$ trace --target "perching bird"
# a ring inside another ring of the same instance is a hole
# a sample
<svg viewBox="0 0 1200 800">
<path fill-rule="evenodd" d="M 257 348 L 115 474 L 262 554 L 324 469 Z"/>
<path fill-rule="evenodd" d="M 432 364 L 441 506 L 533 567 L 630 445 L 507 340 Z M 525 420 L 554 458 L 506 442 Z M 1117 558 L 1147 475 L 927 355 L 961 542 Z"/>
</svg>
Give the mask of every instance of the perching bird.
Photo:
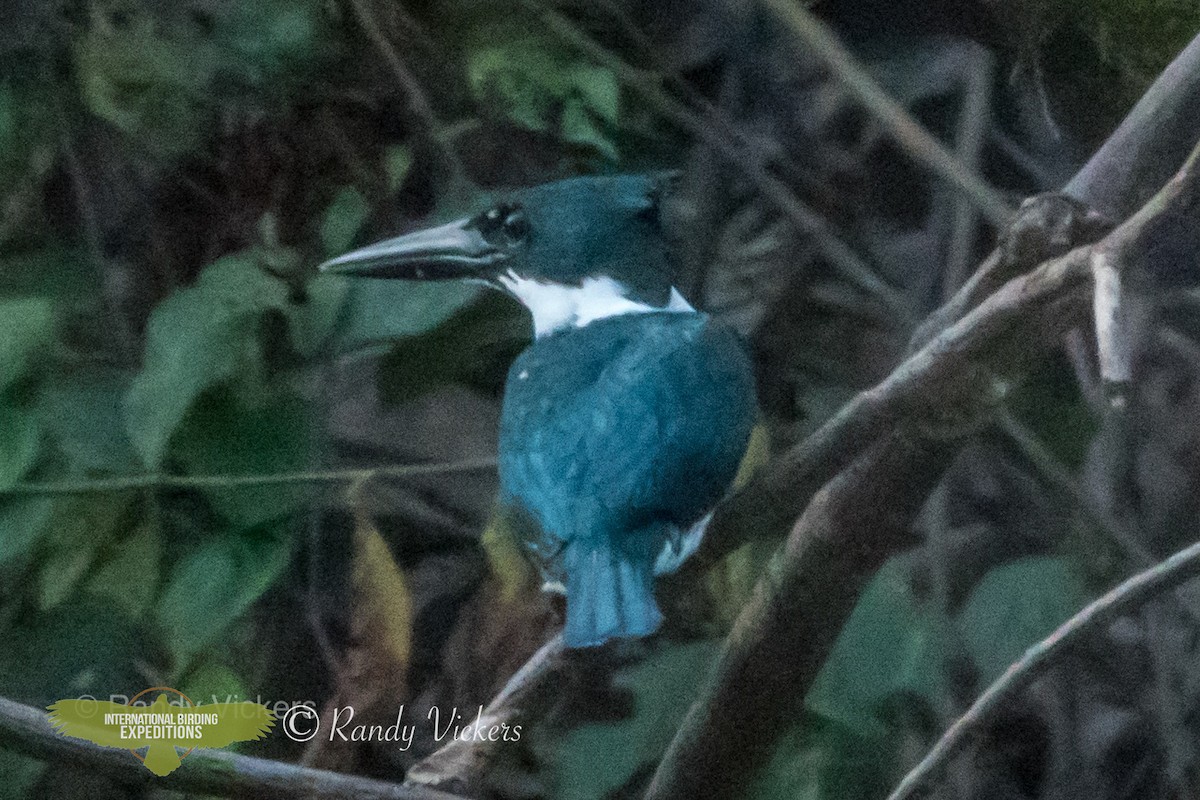
<svg viewBox="0 0 1200 800">
<path fill-rule="evenodd" d="M 167 776 L 182 764 L 176 748 L 221 748 L 234 742 L 261 739 L 275 723 L 273 713 L 260 703 L 246 702 L 215 703 L 189 707 L 170 706 L 161 693 L 152 705 L 139 707 L 91 699 L 62 700 L 48 707 L 50 724 L 60 733 L 104 746 L 134 750 L 145 747 L 144 765 L 156 775 Z"/>
<path fill-rule="evenodd" d="M 660 200 L 666 179 L 640 175 L 569 179 L 518 191 L 477 215 L 368 246 L 323 264 L 323 269 L 355 276 L 425 280 L 458 279 L 484 283 L 516 298 L 531 311 L 535 339 L 509 368 L 500 423 L 499 462 L 501 500 L 550 588 L 566 588 L 565 644 L 570 647 L 598 646 L 613 638 L 646 636 L 656 631 L 662 620 L 653 592 L 654 575 L 673 571 L 698 547 L 707 515 L 729 486 L 746 447 L 756 409 L 751 364 L 737 336 L 691 306 L 672 284 L 672 251 L 662 227 Z"/>
</svg>

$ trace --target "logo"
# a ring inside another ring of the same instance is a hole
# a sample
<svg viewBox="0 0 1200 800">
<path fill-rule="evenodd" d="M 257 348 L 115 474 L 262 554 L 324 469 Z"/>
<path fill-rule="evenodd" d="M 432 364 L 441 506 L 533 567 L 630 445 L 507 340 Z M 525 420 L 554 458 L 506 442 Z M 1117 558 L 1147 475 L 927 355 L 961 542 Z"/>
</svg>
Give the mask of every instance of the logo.
<svg viewBox="0 0 1200 800">
<path fill-rule="evenodd" d="M 50 724 L 61 734 L 85 740 L 101 746 L 126 748 L 152 772 L 160 776 L 168 775 L 181 765 L 181 760 L 198 747 L 219 748 L 238 741 L 256 740 L 265 736 L 274 723 L 274 714 L 262 704 L 247 701 L 196 705 L 183 693 L 169 687 L 153 687 L 137 694 L 124 705 L 87 697 L 57 701 L 48 707 Z M 134 705 L 145 696 L 157 692 L 157 698 L 150 704 Z M 136 752 L 145 747 L 145 755 Z M 178 749 L 185 749 L 181 756 Z"/>
</svg>

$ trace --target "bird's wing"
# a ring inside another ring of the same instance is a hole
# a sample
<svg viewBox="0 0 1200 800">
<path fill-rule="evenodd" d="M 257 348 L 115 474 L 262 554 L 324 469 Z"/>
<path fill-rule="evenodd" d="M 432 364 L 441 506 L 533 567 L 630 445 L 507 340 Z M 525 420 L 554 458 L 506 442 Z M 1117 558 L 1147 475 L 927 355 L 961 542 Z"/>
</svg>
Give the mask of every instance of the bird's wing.
<svg viewBox="0 0 1200 800">
<path fill-rule="evenodd" d="M 613 327 L 589 326 L 556 341 L 553 336 L 536 343 L 515 363 L 509 377 L 500 439 L 501 485 L 506 495 L 526 510 L 542 533 L 536 542 L 567 542 L 602 532 L 681 528 L 694 524 L 718 500 L 735 473 L 754 420 L 754 385 L 748 359 L 734 335 L 699 319 L 648 314 L 635 329 L 628 326 L 612 337 Z"/>
<path fill-rule="evenodd" d="M 111 725 L 104 725 L 105 714 L 114 713 L 136 713 L 137 709 L 111 702 L 83 699 L 59 701 L 48 707 L 50 723 L 59 733 L 76 738 L 83 739 L 102 746 L 136 749 L 151 744 L 150 740 L 121 738 L 119 728 Z"/>
<path fill-rule="evenodd" d="M 274 724 L 274 714 L 261 704 L 250 702 L 205 704 L 188 710 L 218 714 L 219 724 L 215 726 L 204 726 L 201 738 L 190 742 L 195 746 L 205 748 L 218 748 L 226 746 L 233 742 L 262 739 Z"/>
</svg>

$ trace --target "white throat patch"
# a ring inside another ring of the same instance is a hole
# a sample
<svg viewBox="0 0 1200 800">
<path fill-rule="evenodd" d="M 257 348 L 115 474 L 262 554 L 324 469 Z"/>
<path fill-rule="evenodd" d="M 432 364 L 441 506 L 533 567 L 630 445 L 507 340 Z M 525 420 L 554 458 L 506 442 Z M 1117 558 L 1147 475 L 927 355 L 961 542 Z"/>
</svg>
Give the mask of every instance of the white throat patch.
<svg viewBox="0 0 1200 800">
<path fill-rule="evenodd" d="M 582 327 L 599 319 L 626 314 L 668 311 L 680 313 L 696 311 L 675 288 L 671 289 L 669 301 L 665 306 L 657 307 L 637 302 L 628 298 L 622 285 L 609 277 L 585 277 L 579 286 L 548 283 L 521 277 L 510 270 L 497 279 L 532 313 L 535 337 L 539 338 L 567 327 Z"/>
</svg>

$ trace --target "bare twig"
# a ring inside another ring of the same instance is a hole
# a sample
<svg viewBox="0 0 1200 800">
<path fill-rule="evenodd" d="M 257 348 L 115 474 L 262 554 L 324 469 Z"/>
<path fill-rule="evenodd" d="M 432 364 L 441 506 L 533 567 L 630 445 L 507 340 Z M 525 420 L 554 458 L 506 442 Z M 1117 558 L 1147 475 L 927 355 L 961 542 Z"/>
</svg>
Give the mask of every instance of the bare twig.
<svg viewBox="0 0 1200 800">
<path fill-rule="evenodd" d="M 947 765 L 988 722 L 1000 707 L 1039 677 L 1072 646 L 1101 630 L 1120 615 L 1200 574 L 1200 542 L 1178 552 L 1166 560 L 1130 578 L 1087 606 L 1040 642 L 1033 646 L 980 696 L 964 715 L 956 720 L 920 763 L 910 771 L 887 800 L 910 800 L 919 796 Z"/>
<path fill-rule="evenodd" d="M 456 190 L 466 183 L 466 176 L 461 160 L 445 138 L 443 129 L 419 82 L 401 58 L 395 47 L 381 28 L 366 0 L 349 0 L 355 15 L 368 37 L 384 59 L 403 90 L 414 120 L 425 128 L 425 133 L 441 154 L 451 172 L 451 185 Z"/>
<path fill-rule="evenodd" d="M 962 91 L 963 99 L 959 110 L 955 145 L 958 157 L 968 174 L 978 174 L 985 140 L 990 123 L 991 86 L 994 70 L 994 59 L 988 51 L 977 45 L 970 48 L 971 57 L 966 64 L 966 77 Z M 978 211 L 964 193 L 957 193 L 953 210 L 943 273 L 943 295 L 948 298 L 966 279 L 969 265 L 973 263 Z"/>
<path fill-rule="evenodd" d="M 180 769 L 166 777 L 155 776 L 126 750 L 99 746 L 83 740 L 65 736 L 54 730 L 41 710 L 0 697 L 0 748 L 10 749 L 36 759 L 83 769 L 91 773 L 104 775 L 122 784 L 225 797 L 248 797 L 287 800 L 298 797 L 314 800 L 462 800 L 459 796 L 420 786 L 402 785 L 214 750 L 197 750 L 188 755 Z"/>
<path fill-rule="evenodd" d="M 479 727 L 486 730 L 501 725 L 518 726 L 555 697 L 554 686 L 566 665 L 562 638 L 560 633 L 542 646 L 508 681 L 503 688 L 484 709 Z M 474 741 L 464 738 L 451 741 L 411 768 L 407 773 L 406 782 L 452 791 L 473 793 L 497 755 L 505 745 L 504 741 Z"/>
<path fill-rule="evenodd" d="M 40 496 L 103 493 L 150 489 L 183 489 L 238 488 L 314 483 L 339 483 L 352 484 L 379 479 L 493 470 L 496 466 L 495 458 L 481 458 L 454 462 L 385 466 L 366 468 L 238 475 L 177 475 L 158 473 L 89 480 L 36 482 L 19 482 L 6 489 L 0 489 L 0 496 Z"/>
<path fill-rule="evenodd" d="M 876 273 L 837 233 L 826 219 L 801 201 L 785 182 L 775 177 L 762 162 L 757 149 L 747 146 L 738 132 L 726 123 L 719 114 L 697 114 L 662 89 L 658 78 L 635 69 L 581 31 L 564 16 L 534 0 L 520 0 L 523 4 L 540 17 L 552 32 L 596 61 L 613 70 L 619 80 L 673 122 L 702 141 L 750 179 L 767 200 L 778 209 L 814 242 L 821 253 L 847 280 L 868 291 L 886 306 L 899 323 L 909 328 L 914 321 L 909 305 L 898 291 L 883 281 Z"/>
<path fill-rule="evenodd" d="M 801 4 L 780 0 L 760 0 L 802 44 L 821 59 L 846 87 L 883 126 L 912 158 L 968 197 L 994 226 L 1003 227 L 1011 218 L 1012 208 L 996 191 L 960 162 L 956 156 L 926 131 L 901 105 L 891 98 L 827 27 Z"/>
</svg>

